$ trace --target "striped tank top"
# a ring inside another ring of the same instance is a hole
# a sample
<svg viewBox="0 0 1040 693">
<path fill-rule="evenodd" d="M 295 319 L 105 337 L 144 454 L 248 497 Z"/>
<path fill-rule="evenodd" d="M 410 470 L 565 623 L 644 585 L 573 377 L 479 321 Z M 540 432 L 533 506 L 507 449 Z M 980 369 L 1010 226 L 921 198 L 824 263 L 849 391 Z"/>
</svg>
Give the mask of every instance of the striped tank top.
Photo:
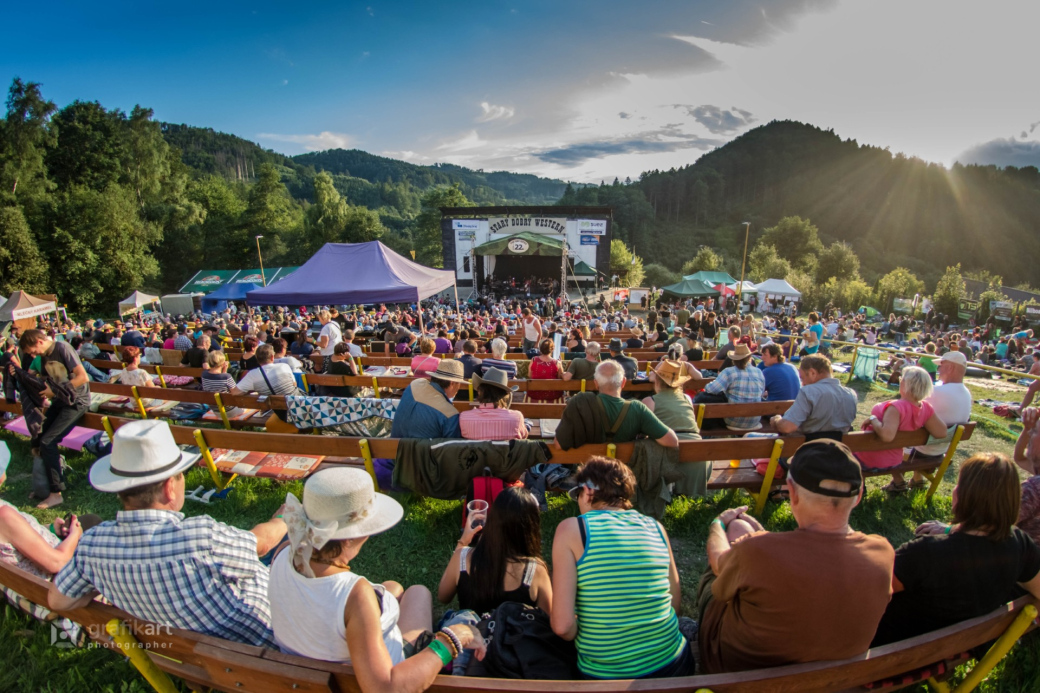
<svg viewBox="0 0 1040 693">
<path fill-rule="evenodd" d="M 579 627 L 576 643 L 579 668 L 588 676 L 607 679 L 639 678 L 650 674 L 675 660 L 687 643 L 678 629 L 678 619 L 672 607 L 669 586 L 669 554 L 666 542 L 656 521 L 634 510 L 620 511 L 590 511 L 583 515 L 586 531 L 584 552 L 577 564 L 577 587 L 576 610 Z"/>
</svg>

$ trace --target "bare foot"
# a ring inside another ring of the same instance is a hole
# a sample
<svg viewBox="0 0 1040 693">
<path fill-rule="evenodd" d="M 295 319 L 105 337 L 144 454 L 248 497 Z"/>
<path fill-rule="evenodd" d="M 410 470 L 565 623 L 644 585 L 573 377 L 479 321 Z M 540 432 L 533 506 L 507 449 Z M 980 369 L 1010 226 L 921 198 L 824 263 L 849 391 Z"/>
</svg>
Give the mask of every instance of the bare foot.
<svg viewBox="0 0 1040 693">
<path fill-rule="evenodd" d="M 53 493 L 36 506 L 37 509 L 49 509 L 57 506 L 63 503 L 63 498 L 61 493 Z"/>
</svg>

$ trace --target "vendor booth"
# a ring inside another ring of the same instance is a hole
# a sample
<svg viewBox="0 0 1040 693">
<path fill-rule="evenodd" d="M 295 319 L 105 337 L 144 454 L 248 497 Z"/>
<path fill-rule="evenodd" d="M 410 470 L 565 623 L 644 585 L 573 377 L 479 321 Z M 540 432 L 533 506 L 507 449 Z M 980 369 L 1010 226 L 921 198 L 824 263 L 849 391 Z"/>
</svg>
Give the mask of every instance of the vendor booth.
<svg viewBox="0 0 1040 693">
<path fill-rule="evenodd" d="M 705 281 L 693 279 L 685 279 L 677 283 L 662 288 L 662 295 L 667 298 L 676 298 L 681 299 L 707 297 L 716 297 L 720 295 L 719 291 Z"/>
<path fill-rule="evenodd" d="M 139 291 L 135 291 L 131 295 L 119 302 L 118 307 L 120 317 L 121 316 L 140 311 L 147 307 L 152 306 L 160 301 L 159 297 L 146 294 Z"/>
<path fill-rule="evenodd" d="M 713 286 L 719 284 L 733 285 L 739 282 L 726 272 L 716 271 L 700 271 L 690 275 L 684 276 L 683 279 L 699 280 L 707 283 Z"/>
<path fill-rule="evenodd" d="M 801 293 L 784 279 L 768 279 L 756 285 L 758 307 L 761 312 L 778 314 L 785 313 L 794 315 L 797 309 L 797 305 L 801 297 Z"/>
<path fill-rule="evenodd" d="M 22 329 L 30 329 L 36 327 L 36 317 L 57 311 L 56 297 L 48 296 L 42 297 L 34 296 L 22 291 L 15 291 L 0 307 L 0 323 L 12 322 Z"/>
</svg>

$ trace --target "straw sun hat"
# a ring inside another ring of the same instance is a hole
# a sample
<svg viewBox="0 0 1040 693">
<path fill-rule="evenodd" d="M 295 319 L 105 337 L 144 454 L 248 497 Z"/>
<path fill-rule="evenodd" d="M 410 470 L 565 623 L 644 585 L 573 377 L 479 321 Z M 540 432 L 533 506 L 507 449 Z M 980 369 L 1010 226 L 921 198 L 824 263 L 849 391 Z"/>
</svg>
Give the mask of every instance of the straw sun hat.
<svg viewBox="0 0 1040 693">
<path fill-rule="evenodd" d="M 309 564 L 312 553 L 331 541 L 366 537 L 386 531 L 398 523 L 403 518 L 403 507 L 395 500 L 387 495 L 375 492 L 371 477 L 364 470 L 348 468 L 330 468 L 318 472 L 309 477 L 305 483 L 302 503 L 292 492 L 287 494 L 283 518 L 286 523 L 295 564 L 309 577 L 313 577 Z"/>
<path fill-rule="evenodd" d="M 682 363 L 679 361 L 667 359 L 660 362 L 654 370 L 655 376 L 663 382 L 669 387 L 678 387 L 693 378 L 687 372 Z"/>
</svg>

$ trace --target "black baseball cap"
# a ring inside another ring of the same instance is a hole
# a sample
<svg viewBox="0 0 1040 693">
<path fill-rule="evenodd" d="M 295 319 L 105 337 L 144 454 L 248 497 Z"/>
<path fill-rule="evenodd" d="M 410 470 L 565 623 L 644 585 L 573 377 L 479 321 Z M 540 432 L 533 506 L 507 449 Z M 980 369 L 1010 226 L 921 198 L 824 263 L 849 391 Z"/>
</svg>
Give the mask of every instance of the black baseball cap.
<svg viewBox="0 0 1040 693">
<path fill-rule="evenodd" d="M 820 439 L 803 444 L 796 452 L 789 463 L 789 473 L 791 478 L 799 487 L 821 495 L 840 498 L 857 496 L 863 483 L 862 470 L 859 462 L 848 447 L 842 442 L 826 439 Z M 823 481 L 843 482 L 849 485 L 849 490 L 843 491 L 820 486 Z"/>
</svg>

